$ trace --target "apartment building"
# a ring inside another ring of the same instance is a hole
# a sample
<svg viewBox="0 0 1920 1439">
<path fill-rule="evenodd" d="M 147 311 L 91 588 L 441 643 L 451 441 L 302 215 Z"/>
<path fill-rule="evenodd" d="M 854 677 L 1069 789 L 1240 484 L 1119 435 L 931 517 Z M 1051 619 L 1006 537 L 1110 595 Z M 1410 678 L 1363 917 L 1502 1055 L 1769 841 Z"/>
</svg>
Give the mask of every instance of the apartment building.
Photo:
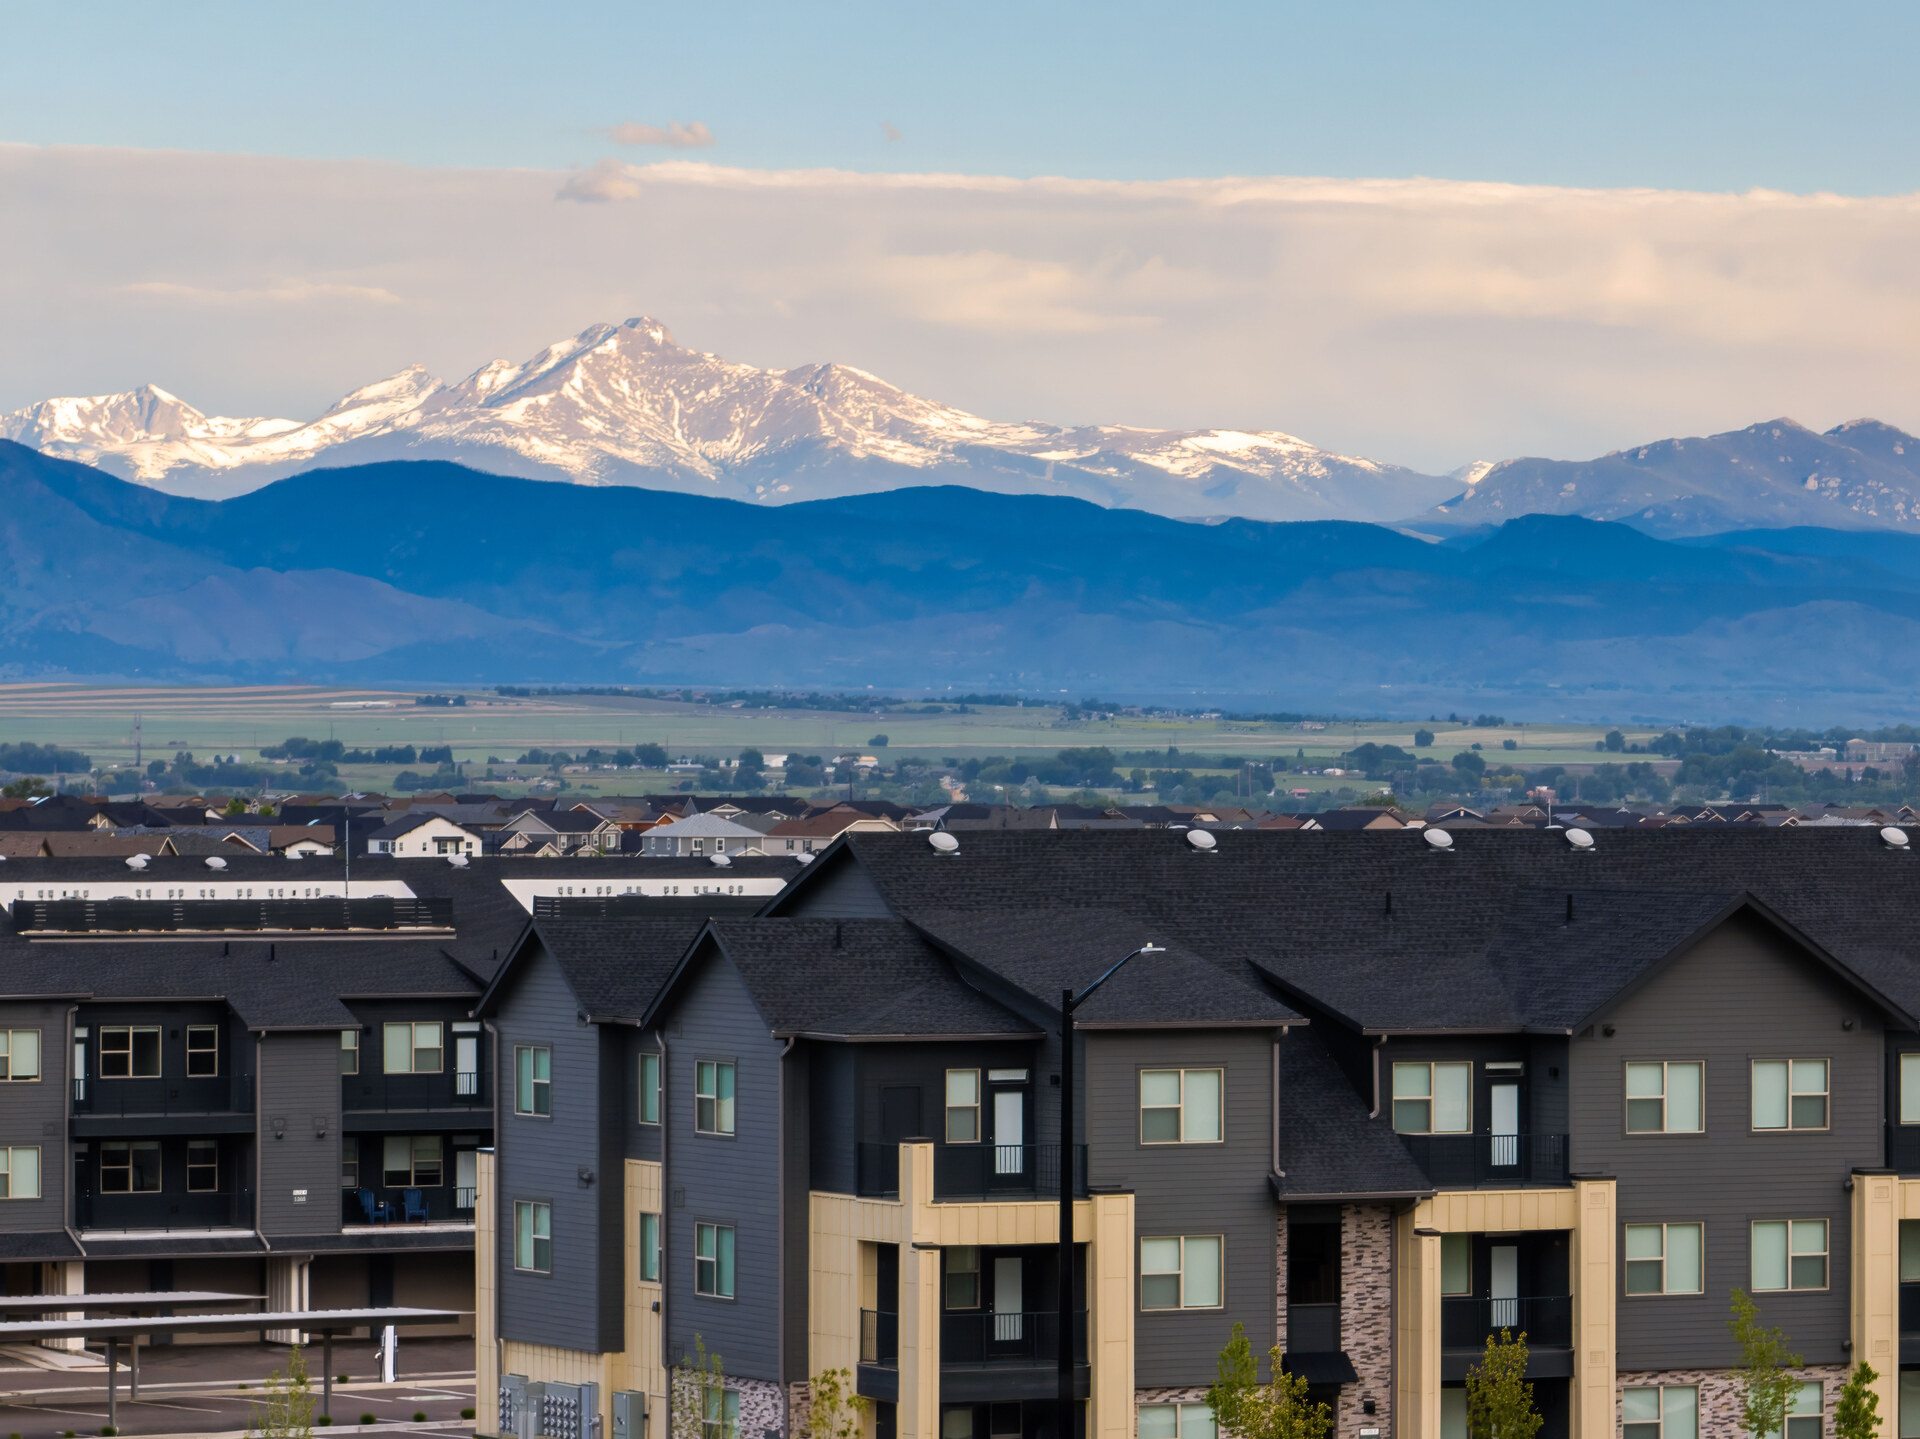
<svg viewBox="0 0 1920 1439">
<path fill-rule="evenodd" d="M 671 1369 L 700 1345 L 725 1357 L 721 1384 L 683 1391 L 715 1435 L 798 1432 L 814 1375 L 843 1367 L 873 1403 L 873 1435 L 987 1439 L 1055 1435 L 1058 1355 L 1067 1346 L 1081 1434 L 1203 1439 L 1212 1429 L 1202 1398 L 1235 1321 L 1333 1407 L 1341 1439 L 1454 1439 L 1465 1434 L 1464 1376 L 1492 1332 L 1524 1329 L 1546 1438 L 1700 1439 L 1738 1431 L 1729 1292 L 1746 1288 L 1806 1360 L 1793 1431 L 1826 1424 L 1850 1361 L 1874 1363 L 1891 1432 L 1920 1427 L 1920 980 L 1909 939 L 1920 861 L 1901 830 L 1680 828 L 1599 833 L 1525 829 L 1429 833 L 1094 831 L 846 835 L 756 914 L 665 927 L 624 900 L 533 921 L 476 1011 L 545 1088 L 504 1097 L 495 1153 L 480 1156 L 480 1380 L 495 1433 L 595 1409 L 629 1434 L 666 1434 Z M 1151 940 L 1075 1017 L 1073 1138 L 1061 1152 L 1059 998 Z M 1072 1188 L 1070 1325 L 1059 1326 L 1058 1195 Z"/>
</svg>

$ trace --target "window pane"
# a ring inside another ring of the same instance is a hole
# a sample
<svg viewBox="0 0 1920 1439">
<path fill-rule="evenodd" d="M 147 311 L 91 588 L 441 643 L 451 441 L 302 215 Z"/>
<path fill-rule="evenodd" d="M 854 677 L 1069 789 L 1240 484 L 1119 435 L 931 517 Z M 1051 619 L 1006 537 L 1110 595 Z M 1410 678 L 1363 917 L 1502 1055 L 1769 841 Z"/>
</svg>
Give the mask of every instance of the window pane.
<svg viewBox="0 0 1920 1439">
<path fill-rule="evenodd" d="M 521 1113 L 531 1113 L 533 1109 L 532 1061 L 533 1051 L 524 1047 L 517 1047 L 515 1051 L 516 1083 L 515 1109 Z"/>
<path fill-rule="evenodd" d="M 1899 1119 L 1902 1124 L 1920 1123 L 1920 1052 L 1909 1052 L 1900 1054 L 1899 1075 L 1900 1092 L 1899 1103 Z"/>
<path fill-rule="evenodd" d="M 1899 1279 L 1901 1283 L 1920 1282 L 1920 1220 L 1902 1220 L 1899 1227 L 1900 1241 Z"/>
<path fill-rule="evenodd" d="M 383 1184 L 388 1187 L 405 1187 L 411 1185 L 411 1142 L 406 1136 L 386 1136 L 383 1141 Z"/>
<path fill-rule="evenodd" d="M 1431 1092 L 1430 1068 L 1427 1064 L 1395 1063 L 1393 1067 L 1393 1095 L 1395 1099 L 1410 1098 L 1427 1098 Z"/>
<path fill-rule="evenodd" d="M 412 1028 L 410 1024 L 388 1023 L 383 1026 L 383 1068 L 385 1073 L 400 1073 L 411 1072 Z"/>
<path fill-rule="evenodd" d="M 1178 1272 L 1180 1265 L 1180 1243 L 1178 1239 L 1150 1238 L 1141 1241 L 1141 1268 L 1143 1274 Z"/>
<path fill-rule="evenodd" d="M 1658 1294 L 1663 1292 L 1663 1263 L 1658 1260 L 1628 1260 L 1624 1267 L 1625 1292 L 1630 1295 Z"/>
<path fill-rule="evenodd" d="M 659 1059 L 657 1055 L 647 1054 L 640 1056 L 639 1100 L 639 1118 L 641 1123 L 658 1123 L 659 1093 L 658 1087 L 659 1069 Z"/>
<path fill-rule="evenodd" d="M 1471 1294 L 1471 1238 L 1466 1233 L 1441 1235 L 1441 1291 L 1442 1295 L 1463 1296 Z"/>
<path fill-rule="evenodd" d="M 1816 1129 L 1825 1128 L 1827 1124 L 1827 1097 L 1823 1095 L 1794 1095 L 1791 1101 L 1792 1127 L 1799 1129 Z"/>
<path fill-rule="evenodd" d="M 133 1071 L 136 1077 L 157 1077 L 161 1073 L 160 1050 L 160 1037 L 158 1029 L 135 1029 L 133 1033 Z"/>
<path fill-rule="evenodd" d="M 735 1098 L 735 1084 L 736 1066 L 731 1063 L 721 1063 L 716 1066 L 717 1097 L 724 1103 L 729 1103 Z"/>
<path fill-rule="evenodd" d="M 533 1060 L 533 1076 L 536 1081 L 549 1082 L 551 1077 L 551 1050 L 546 1047 L 536 1047 L 532 1050 Z"/>
<path fill-rule="evenodd" d="M 1662 1439 L 1698 1439 L 1699 1421 L 1698 1388 L 1693 1386 L 1675 1386 L 1661 1389 Z"/>
<path fill-rule="evenodd" d="M 1441 1390 L 1441 1412 L 1440 1439 L 1469 1439 L 1467 1395 L 1464 1387 L 1446 1387 Z"/>
<path fill-rule="evenodd" d="M 134 1174 L 134 1188 L 136 1192 L 159 1192 L 162 1187 L 161 1180 L 160 1147 L 157 1143 L 140 1143 L 131 1146 L 132 1161 Z"/>
<path fill-rule="evenodd" d="M 1649 1422 L 1658 1422 L 1660 1415 L 1660 1391 L 1655 1388 L 1626 1388 L 1622 1396 L 1622 1410 L 1623 1420 L 1628 1423 Z"/>
<path fill-rule="evenodd" d="M 1632 1098 L 1627 1101 L 1627 1130 L 1631 1133 L 1661 1133 L 1666 1127 L 1665 1105 L 1663 1100 L 1656 1098 Z"/>
<path fill-rule="evenodd" d="M 1786 1222 L 1756 1222 L 1751 1227 L 1751 1279 L 1754 1290 L 1781 1290 L 1788 1288 L 1788 1265 L 1787 1250 L 1788 1226 Z"/>
<path fill-rule="evenodd" d="M 1819 1415 L 1822 1411 L 1822 1385 L 1815 1380 L 1799 1384 L 1790 1397 L 1787 1413 L 1793 1415 Z"/>
<path fill-rule="evenodd" d="M 523 1269 L 531 1267 L 533 1240 L 531 1204 L 515 1203 L 516 1230 L 515 1239 L 515 1266 Z"/>
<path fill-rule="evenodd" d="M 1666 1127 L 1669 1132 L 1698 1132 L 1703 1130 L 1703 1065 L 1696 1062 L 1687 1062 L 1667 1065 L 1667 1106 Z"/>
<path fill-rule="evenodd" d="M 1920 1439 L 1920 1369 L 1902 1369 L 1899 1374 L 1898 1413 L 1898 1439 Z"/>
<path fill-rule="evenodd" d="M 1657 1063 L 1628 1063 L 1626 1067 L 1626 1092 L 1629 1098 L 1658 1098 L 1664 1094 L 1664 1065 Z"/>
<path fill-rule="evenodd" d="M 1640 1225 L 1630 1224 L 1625 1227 L 1625 1254 L 1628 1259 L 1660 1259 L 1664 1253 L 1663 1228 L 1659 1225 Z"/>
<path fill-rule="evenodd" d="M 1430 1101 L 1423 1099 L 1396 1099 L 1393 1103 L 1393 1118 L 1395 1131 L 1410 1133 L 1422 1133 L 1430 1130 Z"/>
<path fill-rule="evenodd" d="M 1141 1102 L 1143 1106 L 1152 1107 L 1176 1106 L 1180 1103 L 1180 1074 L 1175 1070 L 1143 1071 L 1141 1077 Z M 1149 1406 L 1157 1409 L 1164 1408 L 1171 1417 L 1174 1413 L 1172 1406 Z M 949 1079 L 949 1089 L 953 1088 L 951 1073 Z"/>
<path fill-rule="evenodd" d="M 1756 1129 L 1781 1129 L 1787 1127 L 1788 1117 L 1787 1088 L 1787 1064 L 1783 1061 L 1757 1061 L 1752 1064 L 1752 1126 Z"/>
<path fill-rule="evenodd" d="M 979 1101 L 979 1072 L 975 1070 L 947 1070 L 946 1077 L 947 1105 L 952 1106 L 966 1106 L 977 1105 Z"/>
<path fill-rule="evenodd" d="M 9 1194 L 12 1198 L 31 1199 L 40 1197 L 40 1149 L 33 1147 L 13 1148 L 9 1153 Z"/>
<path fill-rule="evenodd" d="M 1217 1428 L 1212 1410 L 1207 1404 L 1185 1404 L 1180 1407 L 1180 1439 L 1217 1439 Z"/>
<path fill-rule="evenodd" d="M 1434 1064 L 1434 1131 L 1444 1133 L 1464 1133 L 1470 1130 L 1470 1115 L 1471 1065 L 1464 1063 Z"/>
<path fill-rule="evenodd" d="M 36 1030 L 13 1031 L 11 1040 L 9 1073 L 12 1080 L 24 1080 L 37 1079 L 40 1074 L 40 1033 Z"/>
<path fill-rule="evenodd" d="M 1145 1276 L 1142 1280 L 1142 1307 L 1146 1309 L 1170 1309 L 1180 1307 L 1179 1276 L 1173 1275 Z"/>
<path fill-rule="evenodd" d="M 1220 1261 L 1221 1241 L 1218 1237 L 1195 1237 L 1185 1240 L 1183 1306 L 1189 1308 L 1216 1307 L 1220 1305 L 1221 1271 Z"/>
<path fill-rule="evenodd" d="M 1824 1254 L 1827 1250 L 1827 1222 L 1823 1220 L 1804 1220 L 1791 1222 L 1791 1246 L 1793 1254 Z"/>
<path fill-rule="evenodd" d="M 1221 1137 L 1221 1072 L 1214 1070 L 1187 1071 L 1185 1078 L 1183 1140 L 1188 1143 L 1217 1142 Z"/>
<path fill-rule="evenodd" d="M 1701 1260 L 1702 1226 L 1694 1224 L 1675 1224 L 1666 1227 L 1666 1293 L 1697 1293 L 1703 1290 Z"/>
<path fill-rule="evenodd" d="M 1178 1439 L 1178 1412 L 1175 1405 L 1143 1405 L 1138 1408 L 1137 1431 L 1138 1439 Z"/>
<path fill-rule="evenodd" d="M 1827 1074 L 1827 1060 L 1795 1060 L 1791 1062 L 1792 1091 L 1796 1094 L 1825 1093 L 1828 1089 Z"/>
<path fill-rule="evenodd" d="M 735 1228 L 722 1226 L 718 1232 L 718 1292 L 721 1296 L 730 1297 L 734 1294 Z"/>
<path fill-rule="evenodd" d="M 1177 1143 L 1180 1139 L 1180 1111 L 1176 1108 L 1148 1108 L 1142 1110 L 1142 1141 L 1146 1143 Z"/>
</svg>

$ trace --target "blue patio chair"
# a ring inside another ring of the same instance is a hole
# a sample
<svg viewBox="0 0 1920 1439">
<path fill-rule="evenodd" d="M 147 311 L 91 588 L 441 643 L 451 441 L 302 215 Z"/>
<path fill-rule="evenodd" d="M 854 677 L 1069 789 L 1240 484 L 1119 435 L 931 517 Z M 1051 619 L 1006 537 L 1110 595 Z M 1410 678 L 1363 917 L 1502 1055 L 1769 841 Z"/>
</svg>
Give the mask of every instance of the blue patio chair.
<svg viewBox="0 0 1920 1439">
<path fill-rule="evenodd" d="M 377 1200 L 370 1189 L 363 1187 L 358 1190 L 358 1199 L 368 1224 L 381 1224 L 390 1223 L 392 1218 L 392 1206 L 386 1202 Z"/>
<path fill-rule="evenodd" d="M 403 1189 L 403 1199 L 404 1209 L 403 1218 L 405 1222 L 421 1221 L 426 1222 L 429 1218 L 428 1210 L 421 1190 L 416 1188 Z"/>
</svg>

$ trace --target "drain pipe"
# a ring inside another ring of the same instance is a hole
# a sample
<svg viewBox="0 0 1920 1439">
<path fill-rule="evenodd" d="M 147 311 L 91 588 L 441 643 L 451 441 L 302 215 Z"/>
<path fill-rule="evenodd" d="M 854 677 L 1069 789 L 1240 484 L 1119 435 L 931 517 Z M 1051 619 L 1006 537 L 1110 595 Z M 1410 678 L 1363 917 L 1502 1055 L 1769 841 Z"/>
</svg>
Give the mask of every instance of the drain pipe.
<svg viewBox="0 0 1920 1439">
<path fill-rule="evenodd" d="M 1375 1036 L 1371 1053 L 1372 1071 L 1372 1106 L 1369 1113 L 1369 1119 L 1379 1118 L 1381 1109 L 1381 1088 L 1380 1053 L 1388 1037 L 1384 1032 Z"/>
</svg>

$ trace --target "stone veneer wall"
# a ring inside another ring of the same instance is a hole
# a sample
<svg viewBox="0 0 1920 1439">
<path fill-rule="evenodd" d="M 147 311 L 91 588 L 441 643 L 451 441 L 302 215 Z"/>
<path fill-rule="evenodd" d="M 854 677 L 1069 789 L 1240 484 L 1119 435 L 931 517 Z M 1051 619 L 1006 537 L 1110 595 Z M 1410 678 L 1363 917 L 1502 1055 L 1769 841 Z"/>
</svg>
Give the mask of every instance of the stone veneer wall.
<svg viewBox="0 0 1920 1439">
<path fill-rule="evenodd" d="M 1276 1316 L 1275 1327 L 1275 1344 L 1285 1353 L 1287 1339 L 1289 1209 L 1283 1205 L 1278 1208 L 1276 1244 L 1275 1289 Z"/>
<path fill-rule="evenodd" d="M 799 1432 L 788 1428 L 783 1386 L 773 1381 L 755 1380 L 725 1375 L 722 1380 L 724 1387 L 739 1392 L 739 1431 L 743 1439 L 756 1439 L 765 1431 L 786 1435 Z M 671 1380 L 673 1406 L 697 1407 L 699 1403 L 699 1391 L 691 1370 L 675 1368 Z"/>
<path fill-rule="evenodd" d="M 1622 1390 L 1633 1387 L 1698 1385 L 1700 1392 L 1700 1439 L 1748 1439 L 1740 1417 L 1739 1370 L 1676 1370 L 1672 1371 L 1623 1372 L 1616 1376 L 1616 1434 L 1621 1423 Z M 1824 1427 L 1831 1434 L 1834 1407 L 1848 1375 L 1846 1365 L 1809 1365 L 1795 1371 L 1803 1380 L 1822 1382 Z M 1897 1433 L 1897 1417 L 1882 1416 L 1882 1434 Z"/>
<path fill-rule="evenodd" d="M 1361 1427 L 1377 1428 L 1384 1438 L 1391 1435 L 1393 1384 L 1392 1322 L 1394 1213 L 1389 1205 L 1342 1205 L 1341 1210 L 1341 1342 L 1358 1375 L 1358 1383 L 1341 1387 L 1333 1439 L 1354 1439 Z M 1376 1406 L 1374 1414 L 1365 1414 L 1362 1404 L 1370 1399 Z"/>
</svg>

